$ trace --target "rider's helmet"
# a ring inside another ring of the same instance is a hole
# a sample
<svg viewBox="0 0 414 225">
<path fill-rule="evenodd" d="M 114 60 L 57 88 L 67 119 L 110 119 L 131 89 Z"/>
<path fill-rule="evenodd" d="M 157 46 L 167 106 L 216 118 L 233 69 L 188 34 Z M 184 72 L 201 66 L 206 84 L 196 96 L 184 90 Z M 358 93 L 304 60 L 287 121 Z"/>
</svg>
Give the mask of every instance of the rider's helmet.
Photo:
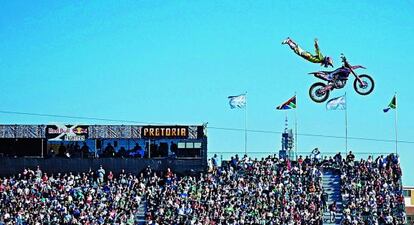
<svg viewBox="0 0 414 225">
<path fill-rule="evenodd" d="M 333 61 L 331 57 L 327 56 L 328 57 L 324 57 L 322 64 L 324 67 L 328 67 L 329 66 L 333 67 Z"/>
</svg>

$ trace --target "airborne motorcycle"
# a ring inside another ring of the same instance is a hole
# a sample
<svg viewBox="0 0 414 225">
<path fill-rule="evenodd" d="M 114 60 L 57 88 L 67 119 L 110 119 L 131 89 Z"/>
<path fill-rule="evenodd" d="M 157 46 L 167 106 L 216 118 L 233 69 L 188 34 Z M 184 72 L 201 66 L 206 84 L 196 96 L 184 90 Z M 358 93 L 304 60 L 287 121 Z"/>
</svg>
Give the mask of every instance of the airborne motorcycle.
<svg viewBox="0 0 414 225">
<path fill-rule="evenodd" d="M 320 82 L 315 83 L 310 87 L 309 91 L 309 95 L 312 100 L 318 103 L 321 103 L 325 101 L 329 98 L 330 91 L 343 88 L 345 86 L 349 76 L 352 73 L 355 77 L 354 83 L 353 85 L 356 92 L 361 95 L 366 95 L 370 94 L 373 90 L 375 85 L 372 77 L 365 74 L 358 75 L 353 71 L 356 69 L 367 69 L 360 65 L 352 66 L 349 64 L 345 56 L 341 53 L 341 57 L 343 64 L 343 66 L 333 71 L 323 71 L 313 72 L 309 73 L 322 80 L 327 81 L 327 84 Z"/>
</svg>

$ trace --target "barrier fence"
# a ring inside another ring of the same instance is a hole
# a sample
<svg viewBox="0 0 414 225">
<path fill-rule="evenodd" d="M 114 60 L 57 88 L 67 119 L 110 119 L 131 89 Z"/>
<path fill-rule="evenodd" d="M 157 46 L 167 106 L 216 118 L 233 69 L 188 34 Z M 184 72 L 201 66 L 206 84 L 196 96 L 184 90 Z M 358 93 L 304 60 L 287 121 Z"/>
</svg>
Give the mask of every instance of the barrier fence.
<svg viewBox="0 0 414 225">
<path fill-rule="evenodd" d="M 51 173 L 88 172 L 89 170 L 96 171 L 102 165 L 105 170 L 111 171 L 115 174 L 121 173 L 122 168 L 126 172 L 136 174 L 144 170 L 148 166 L 155 171 L 166 171 L 168 167 L 180 174 L 185 174 L 205 171 L 205 162 L 201 159 L 170 159 L 166 158 L 160 159 L 119 158 L 109 158 L 87 159 L 55 158 L 46 159 L 42 158 L 0 158 L 0 176 L 4 176 L 15 175 L 23 172 L 24 169 L 36 170 L 37 165 L 41 168 L 43 172 Z"/>
<path fill-rule="evenodd" d="M 213 157 L 215 154 L 221 161 L 224 160 L 230 160 L 232 156 L 233 157 L 237 155 L 241 158 L 245 155 L 243 151 L 220 152 L 218 151 L 209 151 L 208 153 L 208 157 L 209 159 Z M 365 159 L 366 160 L 370 155 L 374 160 L 379 156 L 383 155 L 384 157 L 392 153 L 393 152 L 380 152 L 376 153 L 368 152 L 352 152 L 355 156 L 355 160 Z M 274 156 L 279 157 L 279 152 L 271 151 L 260 151 L 256 152 L 248 152 L 247 156 L 253 159 L 260 159 L 269 156 Z M 324 159 L 325 156 L 329 158 L 329 157 L 333 157 L 339 152 L 320 152 L 320 159 Z M 312 155 L 311 151 L 305 151 L 301 152 L 297 152 L 297 157 L 301 156 L 304 158 L 303 159 L 307 156 L 311 157 Z M 342 158 L 346 157 L 345 153 L 341 152 Z"/>
</svg>

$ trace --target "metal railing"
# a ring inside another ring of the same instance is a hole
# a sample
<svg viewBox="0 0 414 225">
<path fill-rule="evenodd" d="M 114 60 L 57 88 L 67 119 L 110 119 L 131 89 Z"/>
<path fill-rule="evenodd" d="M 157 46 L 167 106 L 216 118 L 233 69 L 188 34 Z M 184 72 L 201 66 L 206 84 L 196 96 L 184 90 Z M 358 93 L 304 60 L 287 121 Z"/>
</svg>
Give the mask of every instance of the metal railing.
<svg viewBox="0 0 414 225">
<path fill-rule="evenodd" d="M 393 152 L 352 152 L 355 156 L 355 160 L 366 159 L 370 156 L 374 159 L 379 156 L 383 155 L 384 157 L 392 153 Z M 232 151 L 228 152 L 210 151 L 208 153 L 208 157 L 210 158 L 214 156 L 215 154 L 220 157 L 221 155 L 224 160 L 230 159 L 230 157 L 237 155 L 240 157 L 242 157 L 246 154 L 242 151 Z M 247 156 L 251 158 L 256 158 L 260 159 L 260 158 L 274 155 L 278 156 L 280 152 L 272 151 L 260 151 L 258 152 L 249 152 L 248 151 Z M 332 157 L 338 153 L 339 152 L 320 152 L 321 159 L 322 159 L 326 156 L 327 158 Z M 312 155 L 311 151 L 300 151 L 302 152 L 297 152 L 298 157 L 300 156 L 304 157 Z M 341 153 L 343 159 L 346 155 L 346 153 L 342 152 Z"/>
</svg>

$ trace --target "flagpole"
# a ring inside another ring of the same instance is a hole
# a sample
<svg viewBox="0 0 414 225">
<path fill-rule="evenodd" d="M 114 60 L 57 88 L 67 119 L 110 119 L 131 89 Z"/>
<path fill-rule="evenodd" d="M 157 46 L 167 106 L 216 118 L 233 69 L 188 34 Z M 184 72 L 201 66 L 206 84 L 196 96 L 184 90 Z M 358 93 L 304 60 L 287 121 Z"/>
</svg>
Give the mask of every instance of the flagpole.
<svg viewBox="0 0 414 225">
<path fill-rule="evenodd" d="M 397 98 L 397 94 L 395 91 L 395 142 L 396 154 L 398 154 L 398 119 L 397 115 L 398 117 L 398 111 L 397 113 L 398 107 Z"/>
<path fill-rule="evenodd" d="M 297 152 L 298 141 L 297 136 L 298 132 L 297 123 L 297 104 L 298 106 L 297 102 L 296 93 L 295 91 L 296 105 L 296 107 L 294 111 L 295 119 L 295 157 L 297 161 L 298 157 Z"/>
<path fill-rule="evenodd" d="M 246 101 L 245 108 L 245 147 L 244 145 L 245 149 L 245 155 L 247 155 L 247 90 L 245 93 L 245 103 Z"/>
<path fill-rule="evenodd" d="M 348 152 L 348 121 L 347 110 L 348 106 L 347 105 L 346 92 L 345 93 L 345 137 L 346 155 Z"/>
</svg>

